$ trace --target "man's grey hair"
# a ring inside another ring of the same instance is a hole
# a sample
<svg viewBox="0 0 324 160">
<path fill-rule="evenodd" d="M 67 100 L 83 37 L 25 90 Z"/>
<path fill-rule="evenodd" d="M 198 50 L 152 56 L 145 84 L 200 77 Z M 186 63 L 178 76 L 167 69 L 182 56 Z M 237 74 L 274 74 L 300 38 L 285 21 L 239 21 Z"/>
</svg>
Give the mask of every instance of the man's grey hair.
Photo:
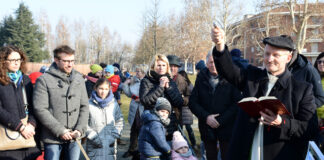
<svg viewBox="0 0 324 160">
<path fill-rule="evenodd" d="M 209 52 L 208 50 L 208 53 L 206 57 L 206 62 L 207 64 L 210 57 L 211 55 L 212 57 L 212 48 Z"/>
</svg>

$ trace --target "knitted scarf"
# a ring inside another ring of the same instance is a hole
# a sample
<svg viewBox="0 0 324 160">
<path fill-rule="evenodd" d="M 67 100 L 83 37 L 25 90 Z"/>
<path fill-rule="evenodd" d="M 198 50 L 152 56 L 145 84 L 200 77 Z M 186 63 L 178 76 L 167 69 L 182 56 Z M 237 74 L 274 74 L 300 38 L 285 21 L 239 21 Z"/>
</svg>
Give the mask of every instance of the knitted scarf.
<svg viewBox="0 0 324 160">
<path fill-rule="evenodd" d="M 7 72 L 7 74 L 11 81 L 15 83 L 16 85 L 18 81 L 22 75 L 22 72 L 19 70 L 15 72 Z"/>
<path fill-rule="evenodd" d="M 110 89 L 108 96 L 104 99 L 100 98 L 97 94 L 96 91 L 92 91 L 92 93 L 91 97 L 98 103 L 99 107 L 103 108 L 107 106 L 107 104 L 113 100 L 114 96 L 111 90 Z"/>
</svg>

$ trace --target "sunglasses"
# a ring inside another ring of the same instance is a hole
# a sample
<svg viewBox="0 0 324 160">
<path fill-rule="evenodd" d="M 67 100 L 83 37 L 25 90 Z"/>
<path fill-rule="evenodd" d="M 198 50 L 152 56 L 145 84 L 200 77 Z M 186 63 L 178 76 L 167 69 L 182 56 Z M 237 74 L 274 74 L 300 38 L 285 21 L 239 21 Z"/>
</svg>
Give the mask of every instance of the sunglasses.
<svg viewBox="0 0 324 160">
<path fill-rule="evenodd" d="M 317 64 L 324 64 L 324 60 L 319 60 L 318 59 Z"/>
</svg>

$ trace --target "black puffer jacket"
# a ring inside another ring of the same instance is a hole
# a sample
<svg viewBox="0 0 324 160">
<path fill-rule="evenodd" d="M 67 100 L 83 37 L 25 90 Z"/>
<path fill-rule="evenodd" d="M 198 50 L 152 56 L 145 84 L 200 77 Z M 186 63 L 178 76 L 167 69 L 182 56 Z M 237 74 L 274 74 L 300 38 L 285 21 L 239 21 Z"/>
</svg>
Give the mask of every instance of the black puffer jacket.
<svg viewBox="0 0 324 160">
<path fill-rule="evenodd" d="M 157 98 L 162 97 L 166 97 L 164 98 L 168 99 L 172 106 L 172 112 L 169 117 L 170 117 L 170 123 L 166 128 L 167 132 L 166 137 L 167 141 L 171 141 L 173 132 L 177 130 L 177 125 L 179 124 L 180 120 L 176 118 L 176 113 L 174 112 L 174 108 L 180 108 L 183 104 L 183 99 L 179 91 L 175 82 L 171 79 L 169 75 L 159 75 L 155 72 L 150 70 L 150 74 L 147 74 L 141 81 L 139 94 L 140 100 L 143 105 L 145 110 L 150 110 L 154 108 Z M 162 76 L 167 76 L 170 80 L 169 84 L 169 88 L 164 88 L 159 86 L 160 82 L 159 81 Z"/>
<path fill-rule="evenodd" d="M 164 97 L 168 99 L 172 106 L 178 108 L 182 106 L 183 104 L 183 99 L 175 83 L 170 77 L 169 75 L 165 75 L 169 78 L 170 82 L 169 83 L 169 88 L 165 89 L 167 88 L 160 87 L 160 83 L 159 79 L 164 75 L 159 75 L 155 72 L 151 70 L 150 75 L 148 74 L 144 77 L 142 81 L 141 81 L 139 94 L 140 100 L 143 105 L 145 110 L 153 109 L 156 102 L 157 98 L 162 97 Z"/>
<path fill-rule="evenodd" d="M 182 119 L 182 123 L 183 125 L 190 124 L 190 125 L 193 124 L 193 115 L 188 105 L 189 101 L 189 98 L 193 89 L 193 85 L 191 84 L 189 85 L 187 85 L 189 86 L 185 88 L 188 90 L 185 91 L 184 96 L 184 101 L 188 101 L 186 102 L 188 103 L 184 102 L 186 106 L 183 106 L 182 109 L 182 116 L 181 114 Z M 185 100 L 186 99 L 188 100 Z"/>
</svg>

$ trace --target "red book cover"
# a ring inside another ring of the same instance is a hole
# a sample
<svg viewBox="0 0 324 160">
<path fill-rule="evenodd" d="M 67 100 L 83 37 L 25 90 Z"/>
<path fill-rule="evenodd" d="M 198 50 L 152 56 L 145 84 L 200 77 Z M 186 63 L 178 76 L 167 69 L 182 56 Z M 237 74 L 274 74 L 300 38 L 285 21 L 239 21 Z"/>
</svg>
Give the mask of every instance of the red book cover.
<svg viewBox="0 0 324 160">
<path fill-rule="evenodd" d="M 286 114 L 290 114 L 283 103 L 275 97 L 268 96 L 266 97 L 259 97 L 261 98 L 251 97 L 243 98 L 242 100 L 238 102 L 238 105 L 248 114 L 252 117 L 259 117 L 260 115 L 259 111 L 265 111 L 263 110 L 268 109 L 272 111 L 273 113 L 281 115 Z"/>
</svg>

